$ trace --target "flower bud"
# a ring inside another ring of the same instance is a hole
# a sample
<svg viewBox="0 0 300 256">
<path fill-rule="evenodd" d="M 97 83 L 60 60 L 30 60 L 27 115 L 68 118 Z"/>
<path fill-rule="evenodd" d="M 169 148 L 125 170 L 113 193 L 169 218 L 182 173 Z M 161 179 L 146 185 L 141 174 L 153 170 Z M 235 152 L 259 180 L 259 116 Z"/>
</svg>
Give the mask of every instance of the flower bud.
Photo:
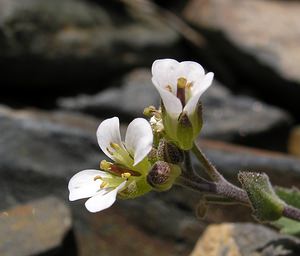
<svg viewBox="0 0 300 256">
<path fill-rule="evenodd" d="M 147 182 L 155 189 L 159 191 L 164 191 L 170 189 L 174 183 L 176 178 L 181 174 L 181 171 L 179 166 L 175 165 L 162 161 L 157 161 L 152 167 L 147 176 Z"/>
<path fill-rule="evenodd" d="M 282 215 L 284 208 L 285 204 L 276 194 L 273 189 L 268 177 L 265 173 L 243 172 L 238 173 L 238 178 L 244 190 L 246 191 L 252 207 L 253 209 L 253 214 L 256 219 L 261 222 L 266 222 L 278 220 Z"/>
<path fill-rule="evenodd" d="M 176 164 L 183 162 L 184 158 L 183 151 L 178 148 L 177 146 L 170 142 L 164 139 L 161 139 L 158 146 L 157 153 L 157 157 L 158 159 L 169 163 Z"/>
</svg>

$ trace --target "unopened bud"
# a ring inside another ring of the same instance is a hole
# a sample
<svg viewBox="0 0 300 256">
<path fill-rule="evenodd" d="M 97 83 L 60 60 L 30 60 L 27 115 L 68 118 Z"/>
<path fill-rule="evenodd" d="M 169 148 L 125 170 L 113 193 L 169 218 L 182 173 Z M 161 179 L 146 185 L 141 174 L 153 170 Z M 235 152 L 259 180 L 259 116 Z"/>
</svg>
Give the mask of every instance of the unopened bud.
<svg viewBox="0 0 300 256">
<path fill-rule="evenodd" d="M 180 170 L 179 166 L 174 165 L 163 161 L 157 161 L 152 167 L 147 176 L 147 182 L 155 189 L 159 191 L 164 191 L 170 189 L 174 183 L 176 178 L 181 174 L 181 170 Z"/>
<path fill-rule="evenodd" d="M 148 159 L 151 163 L 155 163 L 158 159 L 157 154 L 157 149 L 153 148 L 152 148 L 150 152 L 148 154 Z"/>
<path fill-rule="evenodd" d="M 169 163 L 176 164 L 183 162 L 184 158 L 183 151 L 177 147 L 177 146 L 170 142 L 164 139 L 161 139 L 158 146 L 157 155 L 158 159 Z"/>
<path fill-rule="evenodd" d="M 265 222 L 278 220 L 282 215 L 284 208 L 285 204 L 276 194 L 273 189 L 268 177 L 265 173 L 243 172 L 238 173 L 238 178 L 241 183 L 244 190 L 246 191 L 252 207 L 254 216 L 258 221 Z"/>
<path fill-rule="evenodd" d="M 143 112 L 144 115 L 148 117 L 152 117 L 153 116 L 155 112 L 157 112 L 156 108 L 153 106 L 148 106 L 150 107 L 146 107 Z"/>
</svg>

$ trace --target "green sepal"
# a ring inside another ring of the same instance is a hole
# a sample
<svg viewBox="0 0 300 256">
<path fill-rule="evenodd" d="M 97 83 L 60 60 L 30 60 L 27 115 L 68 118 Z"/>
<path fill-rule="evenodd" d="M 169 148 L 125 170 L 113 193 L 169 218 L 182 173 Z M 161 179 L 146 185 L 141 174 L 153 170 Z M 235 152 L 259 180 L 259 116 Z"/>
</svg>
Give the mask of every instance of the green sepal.
<svg viewBox="0 0 300 256">
<path fill-rule="evenodd" d="M 272 187 L 268 177 L 265 173 L 243 172 L 238 173 L 238 178 L 244 190 L 246 191 L 252 207 L 253 209 L 253 215 L 258 221 L 262 222 L 266 222 L 278 220 L 282 215 L 285 204 L 275 193 Z"/>
<path fill-rule="evenodd" d="M 196 107 L 195 111 L 189 118 L 192 124 L 193 130 L 193 138 L 195 139 L 199 134 L 201 130 L 203 125 L 202 110 L 202 104 L 199 102 Z"/>
<path fill-rule="evenodd" d="M 129 178 L 129 179 L 126 185 L 126 188 L 118 193 L 118 198 L 123 199 L 132 199 L 143 195 L 151 191 L 152 189 L 152 187 L 148 184 L 146 180 L 146 176 L 143 176 L 139 177 Z"/>
<path fill-rule="evenodd" d="M 190 121 L 188 116 L 187 113 L 183 112 L 182 112 L 179 117 L 178 119 L 177 138 L 178 146 L 183 150 L 190 150 L 193 146 L 194 135 L 193 134 L 193 127 L 191 121 Z"/>
</svg>

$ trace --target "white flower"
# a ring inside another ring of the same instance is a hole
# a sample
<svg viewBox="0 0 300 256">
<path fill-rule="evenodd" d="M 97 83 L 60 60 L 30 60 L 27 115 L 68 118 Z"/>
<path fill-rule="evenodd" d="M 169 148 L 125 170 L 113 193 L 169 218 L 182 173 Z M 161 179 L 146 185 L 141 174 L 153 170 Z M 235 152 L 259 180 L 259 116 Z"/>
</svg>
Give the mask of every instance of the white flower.
<svg viewBox="0 0 300 256">
<path fill-rule="evenodd" d="M 129 168 L 133 168 L 143 160 L 152 149 L 153 137 L 152 130 L 150 125 L 147 120 L 141 118 L 137 118 L 132 121 L 129 125 L 127 129 L 124 142 L 122 142 L 120 132 L 119 125 L 119 121 L 118 117 L 114 117 L 109 119 L 104 120 L 99 126 L 97 131 L 97 135 L 98 143 L 103 152 L 110 158 L 116 162 L 124 165 Z"/>
<path fill-rule="evenodd" d="M 83 170 L 73 176 L 69 182 L 68 188 L 70 192 L 69 196 L 69 200 L 72 201 L 76 200 L 90 197 L 85 204 L 86 208 L 91 212 L 97 212 L 105 209 L 110 207 L 114 203 L 116 199 L 117 193 L 124 188 L 126 181 L 122 181 L 117 187 L 106 187 L 101 185 L 106 181 L 102 180 L 106 178 L 108 179 L 111 178 L 112 180 L 112 175 L 102 171 L 96 170 Z"/>
<path fill-rule="evenodd" d="M 201 107 L 198 103 L 200 97 L 211 84 L 213 79 L 213 73 L 209 73 L 205 74 L 204 70 L 200 64 L 190 61 L 178 62 L 172 59 L 161 59 L 154 62 L 152 66 L 152 81 L 161 96 L 163 104 L 162 107 L 162 119 L 164 128 L 167 136 L 175 142 L 181 149 L 186 150 L 191 149 L 194 140 L 198 135 L 202 127 L 202 116 Z"/>
<path fill-rule="evenodd" d="M 196 107 L 200 97 L 211 84 L 213 79 L 214 74 L 210 72 L 205 75 L 203 67 L 198 63 L 190 61 L 178 62 L 172 59 L 162 59 L 154 61 L 152 68 L 152 82 L 157 89 L 161 97 L 167 112 L 171 116 L 177 119 L 182 112 L 187 112 L 188 116 L 192 115 Z M 184 92 L 183 98 L 179 97 L 178 93 L 180 89 L 184 89 L 183 94 Z"/>
<path fill-rule="evenodd" d="M 76 174 L 70 179 L 68 187 L 70 193 L 69 200 L 72 201 L 90 197 L 85 204 L 86 208 L 91 212 L 97 212 L 105 209 L 111 206 L 115 201 L 118 194 L 122 193 L 123 198 L 132 198 L 148 192 L 151 188 L 146 182 L 146 176 L 150 168 L 150 164 L 146 158 L 152 148 L 153 136 L 151 126 L 145 119 L 139 118 L 134 119 L 128 126 L 124 142 L 122 142 L 119 127 L 119 119 L 115 117 L 103 121 L 99 126 L 97 132 L 97 138 L 100 147 L 106 155 L 116 162 L 116 164 L 105 161 L 102 162 L 103 169 L 109 172 L 97 170 L 84 170 Z"/>
</svg>

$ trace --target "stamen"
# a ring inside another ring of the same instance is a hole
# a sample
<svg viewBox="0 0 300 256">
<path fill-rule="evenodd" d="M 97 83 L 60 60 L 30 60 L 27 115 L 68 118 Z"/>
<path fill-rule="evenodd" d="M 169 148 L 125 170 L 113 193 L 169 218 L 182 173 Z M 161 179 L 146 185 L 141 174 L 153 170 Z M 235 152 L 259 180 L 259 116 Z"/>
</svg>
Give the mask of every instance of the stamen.
<svg viewBox="0 0 300 256">
<path fill-rule="evenodd" d="M 100 186 L 101 190 L 102 189 L 109 185 L 109 183 L 105 181 L 103 181 Z"/>
<path fill-rule="evenodd" d="M 127 172 L 123 173 L 122 172 L 121 177 L 127 179 L 131 176 L 131 173 Z"/>
<path fill-rule="evenodd" d="M 110 170 L 112 165 L 114 164 L 105 160 L 102 160 L 100 163 L 100 169 L 104 170 L 105 171 L 109 171 Z"/>
<path fill-rule="evenodd" d="M 102 181 L 103 181 L 102 177 L 99 175 L 94 177 L 94 181 L 98 180 L 98 179 Z"/>
<path fill-rule="evenodd" d="M 121 148 L 119 144 L 111 142 L 110 144 L 111 148 L 115 150 L 119 150 Z"/>
</svg>

